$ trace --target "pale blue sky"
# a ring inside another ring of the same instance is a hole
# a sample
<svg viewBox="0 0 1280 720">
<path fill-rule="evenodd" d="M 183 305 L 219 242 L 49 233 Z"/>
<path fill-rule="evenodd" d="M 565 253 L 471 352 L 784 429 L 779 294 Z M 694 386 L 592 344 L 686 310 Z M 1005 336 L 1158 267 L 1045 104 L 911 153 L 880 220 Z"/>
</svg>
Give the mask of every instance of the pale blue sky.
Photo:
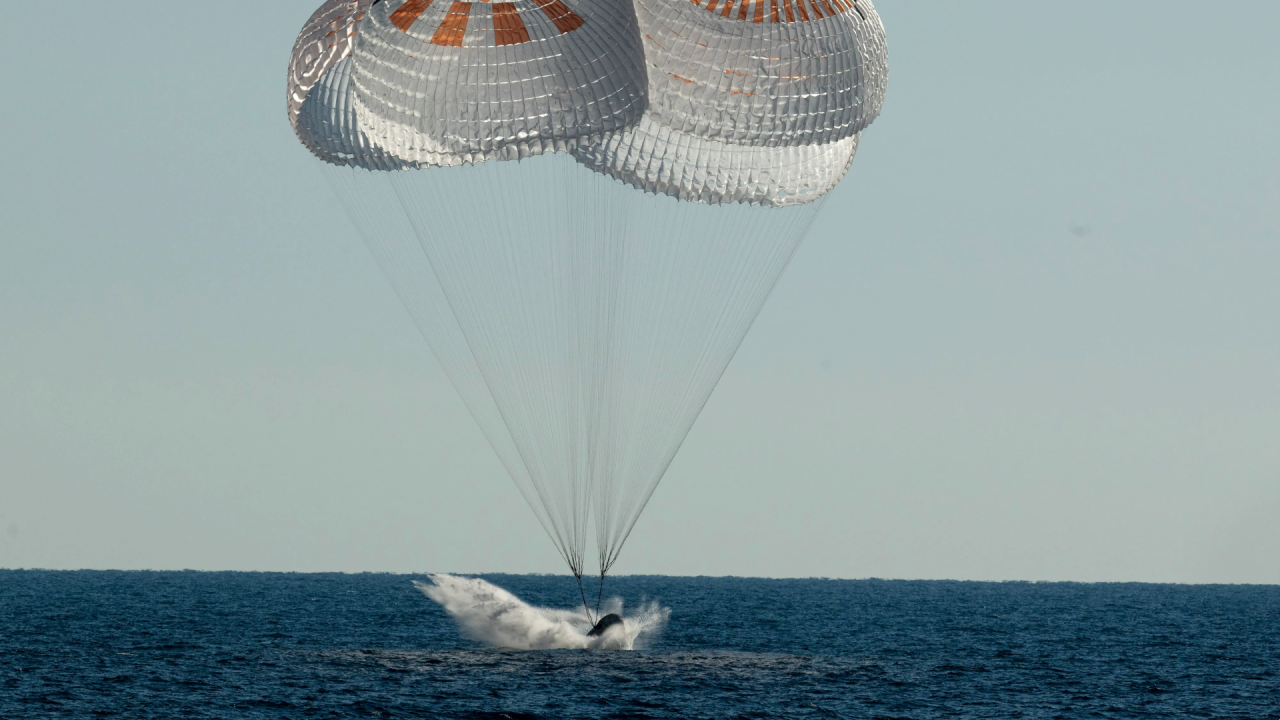
<svg viewBox="0 0 1280 720">
<path fill-rule="evenodd" d="M 890 89 L 883 116 L 866 134 L 851 174 L 837 189 L 637 526 L 616 573 L 1280 583 L 1280 46 L 1277 2 L 879 3 L 890 46 Z M 310 1 L 270 2 L 19 3 L 6 8 L 0 132 L 6 139 L 0 197 L 0 567 L 562 572 L 559 557 L 475 427 L 288 126 L 284 102 L 285 62 Z"/>
</svg>

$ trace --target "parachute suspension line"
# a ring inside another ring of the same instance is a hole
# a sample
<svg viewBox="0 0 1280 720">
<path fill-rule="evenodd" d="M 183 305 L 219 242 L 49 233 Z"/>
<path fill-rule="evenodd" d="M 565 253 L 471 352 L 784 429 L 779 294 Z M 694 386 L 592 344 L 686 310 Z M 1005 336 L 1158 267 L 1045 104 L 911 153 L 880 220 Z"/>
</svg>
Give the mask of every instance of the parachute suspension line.
<svg viewBox="0 0 1280 720">
<path fill-rule="evenodd" d="M 593 627 L 598 621 L 592 617 L 591 610 L 587 602 L 582 582 L 582 578 L 580 573 L 575 573 L 575 577 L 580 593 L 587 618 Z M 599 604 L 597 604 L 597 618 L 598 614 Z"/>
<path fill-rule="evenodd" d="M 323 175 L 360 234 L 375 260 L 464 401 L 470 413 L 484 431 L 485 436 L 570 568 L 580 573 L 583 563 L 582 548 L 575 548 L 546 513 L 548 501 L 529 479 L 518 451 L 507 433 L 490 431 L 502 425 L 502 419 L 427 257 L 417 241 L 402 204 L 391 183 L 392 173 L 369 172 L 363 169 L 321 164 Z"/>
<path fill-rule="evenodd" d="M 505 431 L 495 432 L 493 428 L 501 428 L 503 421 L 428 258 L 420 245 L 392 179 L 404 173 L 376 172 L 324 163 L 317 165 L 377 263 L 467 407 L 541 524 L 571 568 L 582 568 L 582 551 L 575 552 L 546 510 L 547 500 L 528 476 L 518 451 Z"/>
<path fill-rule="evenodd" d="M 538 158 L 534 161 L 393 174 L 392 182 L 461 329 L 456 340 L 466 344 L 475 360 L 486 398 L 473 400 L 460 388 L 469 405 L 493 405 L 493 417 L 480 424 L 495 446 L 508 446 L 515 461 L 507 467 L 529 501 L 575 574 L 581 570 L 591 495 L 590 479 L 582 466 L 582 388 L 594 384 L 592 378 L 576 379 L 581 373 L 574 361 L 586 354 L 573 348 L 573 315 L 566 312 L 564 295 L 574 278 L 558 267 L 566 257 L 573 259 L 577 247 L 562 247 L 576 225 L 567 214 L 563 183 L 546 176 L 553 158 Z M 563 156 L 557 169 L 581 175 L 583 170 Z M 577 335 L 590 341 L 591 328 Z"/>
<path fill-rule="evenodd" d="M 647 482 L 619 484 L 607 478 L 597 486 L 596 524 L 601 576 L 611 568 L 637 519 L 786 266 L 820 209 L 820 203 L 782 209 L 741 206 L 706 206 L 650 196 L 642 199 L 658 206 L 628 241 L 628 262 L 624 269 L 639 279 L 624 278 L 619 304 L 626 323 L 633 338 L 632 351 L 617 353 L 622 366 L 618 374 L 650 383 L 664 374 L 675 356 L 684 372 L 670 379 L 662 393 L 643 388 L 635 395 L 650 406 L 646 414 L 654 418 L 670 418 L 670 422 L 637 423 L 620 431 L 638 451 L 634 454 L 654 458 Z M 644 305 L 641 281 L 661 286 L 648 294 L 657 307 Z M 652 259 L 635 262 L 637 253 L 648 253 Z M 645 326 L 646 313 L 652 321 L 644 333 L 635 330 Z M 644 263 L 657 264 L 657 270 L 646 269 Z M 614 464 L 626 467 L 626 457 Z"/>
<path fill-rule="evenodd" d="M 784 208 L 739 205 L 709 206 L 643 193 L 559 154 L 470 166 L 384 173 L 400 208 L 373 220 L 388 225 L 385 244 L 396 245 L 394 253 L 367 239 L 379 262 L 494 449 L 579 582 L 589 534 L 594 531 L 601 577 L 596 610 L 602 606 L 603 582 L 641 513 L 819 209 L 821 202 Z M 401 224 L 412 227 L 407 242 Z"/>
<path fill-rule="evenodd" d="M 605 574 L 602 570 L 600 574 L 598 594 L 596 608 L 596 615 L 598 619 L 600 616 L 600 609 L 602 600 L 603 586 Z"/>
</svg>

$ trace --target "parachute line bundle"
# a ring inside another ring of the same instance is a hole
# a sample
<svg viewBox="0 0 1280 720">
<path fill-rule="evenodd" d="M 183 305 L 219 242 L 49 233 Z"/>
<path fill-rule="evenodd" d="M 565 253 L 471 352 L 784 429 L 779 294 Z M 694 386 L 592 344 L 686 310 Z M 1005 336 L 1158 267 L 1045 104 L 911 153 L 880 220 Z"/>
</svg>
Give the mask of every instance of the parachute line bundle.
<svg viewBox="0 0 1280 720">
<path fill-rule="evenodd" d="M 879 115 L 888 79 L 884 29 L 869 0 L 515 0 L 509 3 L 444 0 L 327 0 L 304 25 L 290 59 L 287 102 L 290 121 L 300 141 L 318 158 L 337 196 L 479 425 L 580 584 L 593 539 L 601 583 L 708 398 L 829 193 L 850 168 L 863 130 Z"/>
</svg>

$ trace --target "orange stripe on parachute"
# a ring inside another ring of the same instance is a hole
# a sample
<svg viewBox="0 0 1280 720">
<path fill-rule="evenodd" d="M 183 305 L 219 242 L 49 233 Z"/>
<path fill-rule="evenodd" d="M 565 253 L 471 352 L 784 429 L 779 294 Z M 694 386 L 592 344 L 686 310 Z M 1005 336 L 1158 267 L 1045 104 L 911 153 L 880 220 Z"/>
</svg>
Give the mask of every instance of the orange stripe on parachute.
<svg viewBox="0 0 1280 720">
<path fill-rule="evenodd" d="M 534 0 L 535 4 L 539 7 L 556 26 L 559 31 L 563 34 L 573 31 L 582 26 L 585 21 L 573 12 L 560 0 Z"/>
<path fill-rule="evenodd" d="M 493 3 L 493 18 L 495 33 L 495 43 L 499 46 L 519 44 L 530 41 L 527 29 L 515 7 L 514 3 L 506 2 Z"/>
<path fill-rule="evenodd" d="M 754 10 L 751 4 L 754 0 L 707 0 L 704 6 L 703 0 L 690 0 L 691 3 L 713 13 L 718 12 L 721 17 L 728 18 L 733 17 L 733 10 L 737 8 L 737 19 L 741 21 L 783 23 L 808 22 L 834 16 L 851 11 L 863 13 L 856 0 L 769 0 L 769 8 L 765 12 L 763 0 L 755 0 Z"/>
<path fill-rule="evenodd" d="M 471 10 L 472 3 L 454 0 L 444 19 L 436 30 L 430 43 L 437 45 L 458 47 L 462 46 L 462 42 Z"/>
<path fill-rule="evenodd" d="M 412 25 L 430 5 L 432 0 L 408 0 L 395 11 L 391 14 L 390 19 L 395 26 L 407 33 Z"/>
</svg>

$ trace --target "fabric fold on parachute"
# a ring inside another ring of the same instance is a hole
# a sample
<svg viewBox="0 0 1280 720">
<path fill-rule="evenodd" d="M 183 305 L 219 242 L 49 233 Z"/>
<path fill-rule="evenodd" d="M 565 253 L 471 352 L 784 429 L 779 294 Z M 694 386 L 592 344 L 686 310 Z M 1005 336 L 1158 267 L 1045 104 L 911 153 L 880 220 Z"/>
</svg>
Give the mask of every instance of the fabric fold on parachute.
<svg viewBox="0 0 1280 720">
<path fill-rule="evenodd" d="M 298 119 L 309 92 L 333 67 L 352 54 L 357 24 L 364 12 L 376 0 L 326 0 L 306 21 L 295 42 L 288 68 L 287 102 L 289 121 L 298 133 Z M 299 139 L 310 148 L 310 139 L 299 131 Z"/>
<path fill-rule="evenodd" d="M 887 52 L 884 29 L 869 0 L 635 0 L 637 19 L 643 35 L 651 102 L 649 114 L 657 123 L 697 137 L 756 146 L 787 146 L 830 143 L 859 133 L 879 115 L 887 84 Z"/>
<path fill-rule="evenodd" d="M 354 110 L 351 77 L 352 57 L 358 24 L 374 0 L 327 0 L 308 20 L 298 38 L 290 58 L 287 97 L 290 122 L 300 141 L 315 155 L 328 163 L 380 170 L 402 169 L 407 165 L 377 147 L 360 128 Z"/>
<path fill-rule="evenodd" d="M 782 147 L 761 147 L 728 143 L 689 135 L 662 125 L 646 115 L 635 128 L 612 135 L 600 144 L 577 149 L 574 156 L 584 165 L 647 192 L 705 204 L 745 203 L 770 207 L 782 207 L 812 202 L 826 193 L 845 175 L 855 156 L 859 135 L 852 136 L 829 144 Z"/>
<path fill-rule="evenodd" d="M 368 170 L 401 170 L 412 166 L 375 145 L 361 129 L 355 113 L 351 80 L 352 58 L 348 56 L 333 65 L 309 91 L 297 117 L 295 128 L 300 137 L 305 137 L 309 149 L 324 161 L 337 165 L 347 165 Z"/>
<path fill-rule="evenodd" d="M 547 152 L 563 152 L 635 124 L 646 109 L 647 89 L 639 34 L 630 0 L 594 0 L 568 5 L 560 0 L 515 0 L 511 2 L 465 2 L 442 0 L 383 0 L 372 5 L 361 24 L 354 64 L 355 110 L 361 127 L 376 144 L 407 163 L 447 166 L 496 159 L 519 159 Z"/>
</svg>

